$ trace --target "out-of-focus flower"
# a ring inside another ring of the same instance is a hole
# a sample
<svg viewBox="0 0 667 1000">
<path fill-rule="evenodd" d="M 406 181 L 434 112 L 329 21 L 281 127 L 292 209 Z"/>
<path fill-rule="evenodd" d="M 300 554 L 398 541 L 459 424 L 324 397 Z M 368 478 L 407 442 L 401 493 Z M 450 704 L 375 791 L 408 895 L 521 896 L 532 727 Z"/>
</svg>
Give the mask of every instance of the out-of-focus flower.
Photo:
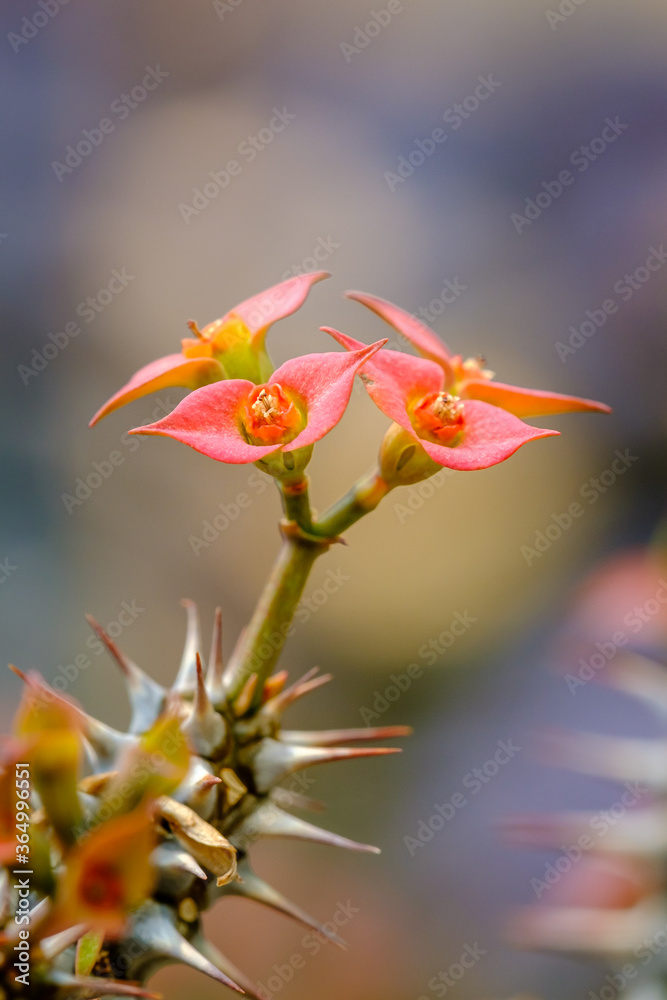
<svg viewBox="0 0 667 1000">
<path fill-rule="evenodd" d="M 103 931 L 108 935 L 116 935 L 122 931 L 129 913 L 150 895 L 154 880 L 154 873 L 150 858 L 156 842 L 150 810 L 142 805 L 130 813 L 112 818 L 96 828 L 79 844 L 70 851 L 58 882 L 54 911 L 49 921 L 50 933 L 78 924 Z"/>
<path fill-rule="evenodd" d="M 31 777 L 47 817 L 64 845 L 73 843 L 74 831 L 81 823 L 82 813 L 77 790 L 82 749 L 82 738 L 77 710 L 64 699 L 55 699 L 40 677 L 36 675 L 22 675 L 27 685 L 15 722 L 15 732 L 23 747 L 23 759 L 31 764 Z"/>
</svg>

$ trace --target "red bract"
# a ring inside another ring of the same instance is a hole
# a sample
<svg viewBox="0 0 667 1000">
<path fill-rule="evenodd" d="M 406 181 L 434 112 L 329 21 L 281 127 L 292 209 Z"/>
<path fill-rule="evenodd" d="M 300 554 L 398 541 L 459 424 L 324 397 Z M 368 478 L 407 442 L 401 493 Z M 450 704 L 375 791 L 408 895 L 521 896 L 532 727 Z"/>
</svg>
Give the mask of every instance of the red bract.
<svg viewBox="0 0 667 1000">
<path fill-rule="evenodd" d="M 272 369 L 264 344 L 266 333 L 273 323 L 292 314 L 303 304 L 312 286 L 317 282 L 329 276 L 328 272 L 320 271 L 291 278 L 237 305 L 223 317 L 207 325 L 200 331 L 192 320 L 188 325 L 197 339 L 187 338 L 183 340 L 181 353 L 168 355 L 143 367 L 98 411 L 90 422 L 91 426 L 107 415 L 125 404 L 152 392 L 169 387 L 183 387 L 193 390 L 220 380 L 243 377 L 259 383 L 268 377 Z"/>
<path fill-rule="evenodd" d="M 347 354 L 331 353 L 306 355 L 286 362 L 272 375 L 270 383 L 258 386 L 245 379 L 232 379 L 201 388 L 184 399 L 170 415 L 153 424 L 135 429 L 129 433 L 161 435 L 174 438 L 219 461 L 235 464 L 255 462 L 278 450 L 292 451 L 314 444 L 339 422 L 348 403 L 357 370 L 387 342 L 383 340 L 369 346 L 363 345 Z"/>
<path fill-rule="evenodd" d="M 559 432 L 529 426 L 510 413 L 482 401 L 461 399 L 446 390 L 446 377 L 441 366 L 429 360 L 386 350 L 364 363 L 361 376 L 372 399 L 385 414 L 410 433 L 431 459 L 440 465 L 459 470 L 475 470 L 489 467 L 507 459 L 521 446 L 529 441 L 557 434 Z M 335 339 L 349 350 L 357 353 L 363 345 L 333 329 L 324 327 Z"/>
<path fill-rule="evenodd" d="M 480 358 L 463 359 L 461 355 L 453 355 L 436 334 L 412 315 L 395 305 L 378 297 L 358 292 L 347 292 L 347 296 L 366 306 L 387 322 L 402 336 L 412 344 L 420 355 L 437 363 L 444 373 L 444 388 L 460 399 L 477 400 L 492 404 L 520 417 L 547 415 L 575 411 L 611 412 L 611 408 L 597 401 L 545 391 L 527 389 L 492 381 L 494 373 L 486 369 L 484 360 Z"/>
</svg>

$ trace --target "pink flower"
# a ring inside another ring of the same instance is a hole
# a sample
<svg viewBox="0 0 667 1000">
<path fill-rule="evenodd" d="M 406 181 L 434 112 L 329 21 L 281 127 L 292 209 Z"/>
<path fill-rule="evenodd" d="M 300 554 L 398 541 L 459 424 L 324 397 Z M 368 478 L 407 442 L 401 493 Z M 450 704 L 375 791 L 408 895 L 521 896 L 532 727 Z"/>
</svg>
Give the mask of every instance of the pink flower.
<svg viewBox="0 0 667 1000">
<path fill-rule="evenodd" d="M 475 358 L 464 360 L 461 355 L 453 355 L 436 334 L 428 327 L 411 314 L 381 298 L 354 291 L 346 293 L 348 297 L 360 302 L 383 319 L 413 345 L 421 356 L 438 364 L 444 373 L 443 388 L 460 399 L 479 400 L 501 408 L 520 417 L 527 417 L 577 411 L 611 412 L 611 408 L 600 402 L 546 391 L 527 389 L 492 381 L 494 373 L 485 368 L 483 359 Z"/>
<path fill-rule="evenodd" d="M 320 271 L 291 278 L 241 303 L 221 318 L 207 325 L 200 331 L 193 320 L 189 324 L 197 339 L 183 339 L 181 352 L 161 358 L 143 367 L 98 411 L 90 422 L 91 426 L 116 409 L 147 394 L 169 387 L 179 386 L 193 390 L 221 380 L 242 377 L 259 383 L 269 377 L 272 367 L 264 344 L 267 331 L 273 323 L 292 314 L 303 304 L 313 284 L 329 276 L 328 272 Z"/>
<path fill-rule="evenodd" d="M 388 417 L 407 431 L 433 461 L 440 465 L 459 470 L 476 470 L 490 467 L 507 459 L 521 446 L 532 440 L 557 434 L 558 432 L 529 426 L 512 414 L 488 403 L 475 400 L 463 400 L 446 389 L 447 377 L 441 366 L 424 358 L 417 358 L 398 352 L 384 350 L 363 365 L 361 377 L 371 398 Z M 333 329 L 323 328 L 348 350 L 357 352 L 363 345 Z"/>
<path fill-rule="evenodd" d="M 383 340 L 369 346 L 363 345 L 347 354 L 329 353 L 308 355 L 289 360 L 271 375 L 271 381 L 263 385 L 256 385 L 245 379 L 232 379 L 201 388 L 184 399 L 168 416 L 153 424 L 135 429 L 129 433 L 161 435 L 174 438 L 219 461 L 235 464 L 255 462 L 277 451 L 293 451 L 312 445 L 330 431 L 340 420 L 348 403 L 357 370 L 387 342 Z"/>
</svg>

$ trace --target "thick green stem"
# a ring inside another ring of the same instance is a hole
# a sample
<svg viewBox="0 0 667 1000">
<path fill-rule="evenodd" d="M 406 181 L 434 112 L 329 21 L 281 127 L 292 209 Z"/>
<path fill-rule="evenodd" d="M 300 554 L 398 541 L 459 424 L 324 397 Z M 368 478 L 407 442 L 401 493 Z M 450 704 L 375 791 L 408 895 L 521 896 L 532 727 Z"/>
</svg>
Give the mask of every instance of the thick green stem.
<svg viewBox="0 0 667 1000">
<path fill-rule="evenodd" d="M 237 698 L 252 675 L 258 675 L 252 702 L 258 705 L 265 681 L 270 675 L 279 657 L 286 639 L 295 630 L 292 621 L 313 564 L 347 528 L 375 508 L 391 488 L 378 472 L 373 472 L 360 480 L 346 495 L 328 509 L 320 519 L 313 521 L 308 495 L 308 481 L 306 477 L 298 481 L 279 483 L 286 519 L 282 526 L 284 541 L 281 551 L 249 624 L 239 640 L 228 669 L 230 701 Z"/>
<path fill-rule="evenodd" d="M 300 480 L 287 483 L 278 481 L 277 485 L 281 493 L 281 498 L 286 519 L 297 524 L 306 534 L 310 534 L 312 527 L 312 513 L 309 498 L 309 481 L 307 476 L 303 476 Z"/>
<path fill-rule="evenodd" d="M 301 597 L 310 571 L 318 555 L 327 550 L 330 542 L 326 539 L 312 541 L 303 537 L 300 531 L 291 531 L 288 526 L 284 530 L 285 537 L 281 551 L 249 624 L 240 639 L 229 667 L 229 671 L 232 678 L 228 695 L 232 701 L 238 696 L 252 674 L 257 674 L 258 679 L 255 691 L 257 701 L 260 697 L 263 685 L 275 666 L 287 636 L 293 632 L 292 619 Z"/>
</svg>

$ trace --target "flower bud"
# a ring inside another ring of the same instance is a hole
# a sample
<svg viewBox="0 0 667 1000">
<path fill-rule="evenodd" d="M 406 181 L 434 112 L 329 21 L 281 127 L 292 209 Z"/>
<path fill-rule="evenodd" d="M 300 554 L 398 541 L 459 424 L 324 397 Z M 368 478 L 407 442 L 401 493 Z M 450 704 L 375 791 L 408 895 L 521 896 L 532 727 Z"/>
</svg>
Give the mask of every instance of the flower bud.
<svg viewBox="0 0 667 1000">
<path fill-rule="evenodd" d="M 380 474 L 390 488 L 402 485 L 410 485 L 423 481 L 441 470 L 441 465 L 432 460 L 412 435 L 398 424 L 393 423 L 385 435 L 380 450 Z"/>
<path fill-rule="evenodd" d="M 304 471 L 311 459 L 314 445 L 310 445 L 293 451 L 279 450 L 254 463 L 264 472 L 285 483 L 302 479 Z"/>
</svg>

